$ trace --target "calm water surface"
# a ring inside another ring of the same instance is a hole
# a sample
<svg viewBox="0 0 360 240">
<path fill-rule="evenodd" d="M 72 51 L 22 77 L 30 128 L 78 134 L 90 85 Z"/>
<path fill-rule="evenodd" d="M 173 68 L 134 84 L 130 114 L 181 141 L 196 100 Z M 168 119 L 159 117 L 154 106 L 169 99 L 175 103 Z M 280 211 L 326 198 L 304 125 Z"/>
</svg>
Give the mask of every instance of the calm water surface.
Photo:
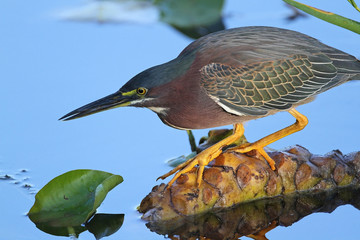
<svg viewBox="0 0 360 240">
<path fill-rule="evenodd" d="M 125 221 L 121 229 L 106 239 L 163 239 L 164 237 L 148 230 L 135 208 L 156 183 L 156 178 L 170 169 L 163 161 L 190 152 L 185 132 L 167 127 L 149 110 L 130 108 L 117 109 L 70 122 L 61 122 L 56 120 L 69 111 L 115 91 L 135 74 L 151 66 L 165 62 L 175 57 L 191 40 L 164 24 L 144 25 L 129 24 L 119 25 L 88 24 L 59 21 L 52 17 L 55 11 L 82 3 L 68 0 L 36 1 L 3 0 L 0 4 L 0 104 L 2 112 L 0 132 L 0 175 L 8 174 L 19 180 L 6 180 L 0 181 L 0 239 L 8 240 L 55 239 L 58 238 L 39 231 L 25 215 L 34 202 L 34 193 L 54 177 L 74 169 L 96 169 L 122 175 L 125 181 L 108 194 L 98 211 L 105 213 L 125 213 Z M 310 123 L 305 130 L 274 143 L 271 147 L 279 149 L 294 144 L 301 144 L 313 152 L 323 154 L 337 148 L 344 153 L 360 150 L 359 137 L 360 82 L 352 82 L 333 89 L 319 96 L 316 101 L 297 109 L 309 117 Z M 311 17 L 289 23 L 284 18 L 292 12 L 280 1 L 233 1 L 226 2 L 224 13 L 227 28 L 251 25 L 264 25 L 288 28 L 302 32 L 317 38 L 325 43 L 360 57 L 359 43 L 360 39 L 356 34 Z M 287 228 L 279 227 L 268 233 L 268 239 L 356 239 L 360 225 L 360 212 L 350 205 L 337 208 L 332 214 L 320 213 L 309 216 Z M 251 141 L 292 123 L 294 119 L 286 112 L 265 119 L 249 122 L 246 127 L 247 138 Z M 345 1 L 331 1 L 316 1 L 317 7 L 359 20 L 360 15 Z M 80 234 L 80 239 L 95 239 L 89 232 Z M 195 131 L 197 138 L 207 134 L 207 130 Z M 29 190 L 24 184 L 32 186 Z"/>
</svg>

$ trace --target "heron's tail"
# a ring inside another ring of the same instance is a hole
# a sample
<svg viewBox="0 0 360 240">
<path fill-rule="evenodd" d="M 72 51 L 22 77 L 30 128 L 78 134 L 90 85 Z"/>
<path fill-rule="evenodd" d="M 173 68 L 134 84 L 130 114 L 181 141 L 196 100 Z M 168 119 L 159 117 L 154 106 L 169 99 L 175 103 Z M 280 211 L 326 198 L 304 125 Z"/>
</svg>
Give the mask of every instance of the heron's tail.
<svg viewBox="0 0 360 240">
<path fill-rule="evenodd" d="M 360 80 L 360 60 L 357 59 L 356 64 L 357 62 L 356 67 L 357 73 L 353 76 L 349 78 L 350 82 L 352 80 Z"/>
<path fill-rule="evenodd" d="M 356 74 L 358 75 L 352 76 L 349 80 L 349 81 L 356 80 L 360 80 L 360 74 Z"/>
</svg>

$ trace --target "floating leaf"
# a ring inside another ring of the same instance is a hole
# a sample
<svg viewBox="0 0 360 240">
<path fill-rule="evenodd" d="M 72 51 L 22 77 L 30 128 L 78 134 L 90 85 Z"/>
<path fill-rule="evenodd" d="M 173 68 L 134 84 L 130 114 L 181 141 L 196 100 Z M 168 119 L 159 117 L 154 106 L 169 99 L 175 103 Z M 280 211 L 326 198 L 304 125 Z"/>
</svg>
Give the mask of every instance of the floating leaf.
<svg viewBox="0 0 360 240">
<path fill-rule="evenodd" d="M 77 227 L 86 222 L 89 217 L 93 215 L 104 199 L 108 192 L 124 180 L 121 176 L 101 171 L 93 170 L 73 170 L 56 177 L 43 187 L 35 196 L 35 202 L 28 214 L 29 218 L 36 224 L 38 228 L 44 231 L 49 228 L 59 228 L 63 230 L 59 231 L 62 235 L 68 235 L 73 231 L 73 227 Z"/>
<path fill-rule="evenodd" d="M 350 30 L 356 33 L 360 34 L 360 22 L 355 21 L 339 15 L 329 12 L 318 9 L 298 2 L 291 0 L 282 0 L 285 2 L 301 10 L 318 18 L 346 29 Z"/>
</svg>

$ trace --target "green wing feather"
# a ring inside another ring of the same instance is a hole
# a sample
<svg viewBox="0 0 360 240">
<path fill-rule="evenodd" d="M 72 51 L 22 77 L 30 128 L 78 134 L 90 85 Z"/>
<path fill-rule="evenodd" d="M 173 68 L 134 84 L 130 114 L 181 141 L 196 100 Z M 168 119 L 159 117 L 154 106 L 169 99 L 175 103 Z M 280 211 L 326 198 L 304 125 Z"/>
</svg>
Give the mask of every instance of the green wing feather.
<svg viewBox="0 0 360 240">
<path fill-rule="evenodd" d="M 333 61 L 325 54 L 315 54 L 310 56 L 304 55 L 293 55 L 286 59 L 256 63 L 240 67 L 234 67 L 218 63 L 212 63 L 205 66 L 201 69 L 202 76 L 201 85 L 206 91 L 208 95 L 214 99 L 218 104 L 236 114 L 241 115 L 264 115 L 270 110 L 285 110 L 290 108 L 295 104 L 319 92 L 330 84 L 335 85 L 343 78 L 338 78 L 337 68 L 333 65 Z"/>
</svg>

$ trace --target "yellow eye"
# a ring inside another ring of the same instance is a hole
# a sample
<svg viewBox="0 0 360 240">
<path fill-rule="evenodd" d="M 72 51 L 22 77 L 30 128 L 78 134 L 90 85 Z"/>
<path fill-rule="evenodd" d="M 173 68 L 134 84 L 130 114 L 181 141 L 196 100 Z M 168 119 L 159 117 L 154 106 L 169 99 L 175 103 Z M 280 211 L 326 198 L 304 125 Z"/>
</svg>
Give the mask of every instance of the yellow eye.
<svg viewBox="0 0 360 240">
<path fill-rule="evenodd" d="M 138 87 L 136 91 L 138 95 L 145 95 L 147 93 L 147 89 L 142 87 L 139 87 L 139 89 Z"/>
</svg>

